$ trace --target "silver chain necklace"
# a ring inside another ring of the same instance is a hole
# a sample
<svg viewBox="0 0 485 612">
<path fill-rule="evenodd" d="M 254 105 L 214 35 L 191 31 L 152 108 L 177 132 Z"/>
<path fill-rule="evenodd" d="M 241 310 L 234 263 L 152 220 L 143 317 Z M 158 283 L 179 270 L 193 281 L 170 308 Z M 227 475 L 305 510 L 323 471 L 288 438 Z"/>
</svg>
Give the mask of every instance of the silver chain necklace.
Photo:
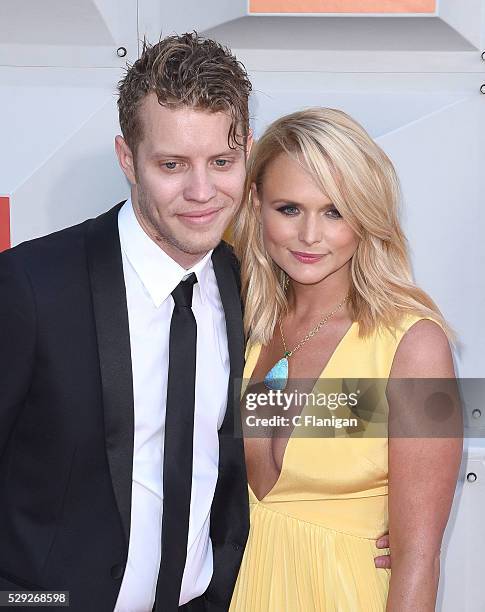
<svg viewBox="0 0 485 612">
<path fill-rule="evenodd" d="M 279 328 L 284 350 L 284 354 L 267 373 L 264 379 L 264 383 L 267 388 L 271 390 L 283 390 L 287 387 L 289 364 L 288 359 L 309 340 L 318 333 L 321 329 L 344 305 L 348 301 L 350 296 L 348 294 L 337 306 L 334 310 L 324 316 L 316 326 L 306 334 L 304 338 L 289 352 L 285 341 L 281 318 L 279 321 Z"/>
</svg>

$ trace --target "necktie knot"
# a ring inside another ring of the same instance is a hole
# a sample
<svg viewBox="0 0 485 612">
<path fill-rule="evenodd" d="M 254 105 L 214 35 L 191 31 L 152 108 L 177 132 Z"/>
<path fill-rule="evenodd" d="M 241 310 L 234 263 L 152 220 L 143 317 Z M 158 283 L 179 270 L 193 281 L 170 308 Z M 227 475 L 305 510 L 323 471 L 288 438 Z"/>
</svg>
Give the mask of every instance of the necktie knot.
<svg viewBox="0 0 485 612">
<path fill-rule="evenodd" d="M 182 280 L 172 292 L 171 294 L 177 307 L 186 307 L 190 308 L 192 306 L 193 288 L 194 285 L 197 281 L 197 277 L 195 273 L 191 273 L 185 280 Z"/>
</svg>

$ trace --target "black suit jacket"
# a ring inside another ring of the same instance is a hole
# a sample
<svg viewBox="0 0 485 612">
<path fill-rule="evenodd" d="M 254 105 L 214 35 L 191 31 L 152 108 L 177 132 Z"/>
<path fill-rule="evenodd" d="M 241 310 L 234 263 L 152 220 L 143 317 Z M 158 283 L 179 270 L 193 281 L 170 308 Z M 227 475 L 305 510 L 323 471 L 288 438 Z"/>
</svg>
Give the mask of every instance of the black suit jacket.
<svg viewBox="0 0 485 612">
<path fill-rule="evenodd" d="M 127 307 L 117 220 L 120 204 L 101 216 L 43 238 L 24 243 L 0 255 L 0 590 L 69 590 L 71 612 L 108 612 L 114 609 L 127 559 L 130 523 L 134 424 L 133 391 Z M 227 610 L 248 533 L 248 504 L 242 440 L 233 434 L 238 425 L 233 399 L 238 396 L 237 379 L 242 376 L 244 347 L 237 263 L 228 245 L 221 243 L 214 251 L 212 259 L 225 314 L 230 360 L 230 381 L 226 416 L 219 433 L 220 448 L 219 475 L 211 513 L 211 535 L 214 553 L 214 575 L 204 598 L 207 611 L 213 612 Z"/>
</svg>

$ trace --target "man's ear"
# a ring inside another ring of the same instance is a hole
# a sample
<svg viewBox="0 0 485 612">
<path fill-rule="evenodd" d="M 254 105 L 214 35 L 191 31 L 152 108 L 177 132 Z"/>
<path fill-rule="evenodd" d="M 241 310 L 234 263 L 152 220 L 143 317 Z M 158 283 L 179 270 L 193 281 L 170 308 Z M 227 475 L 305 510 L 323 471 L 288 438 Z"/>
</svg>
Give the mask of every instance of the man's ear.
<svg viewBox="0 0 485 612">
<path fill-rule="evenodd" d="M 115 138 L 115 148 L 120 166 L 131 185 L 136 185 L 136 179 L 133 155 L 129 146 L 121 135 L 117 135 Z"/>
</svg>

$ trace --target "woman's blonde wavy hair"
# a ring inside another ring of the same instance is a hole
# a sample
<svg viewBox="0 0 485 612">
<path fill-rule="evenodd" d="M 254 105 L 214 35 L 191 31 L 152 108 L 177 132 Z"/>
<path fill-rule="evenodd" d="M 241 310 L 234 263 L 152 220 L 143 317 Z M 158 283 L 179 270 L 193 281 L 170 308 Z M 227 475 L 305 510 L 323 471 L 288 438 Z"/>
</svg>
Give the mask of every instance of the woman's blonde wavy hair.
<svg viewBox="0 0 485 612">
<path fill-rule="evenodd" d="M 311 108 L 282 117 L 272 123 L 252 149 L 249 159 L 242 203 L 235 220 L 233 234 L 235 251 L 241 263 L 242 293 L 245 304 L 244 327 L 249 342 L 267 344 L 272 338 L 277 321 L 289 311 L 285 291 L 286 275 L 267 254 L 262 237 L 262 225 L 251 194 L 253 183 L 261 199 L 265 170 L 279 154 L 286 153 L 305 167 L 360 239 L 351 263 L 350 315 L 359 325 L 359 335 L 364 338 L 382 326 L 392 330 L 399 326 L 401 317 L 407 313 L 432 318 L 441 325 L 451 341 L 455 336 L 431 298 L 413 283 L 406 238 L 399 223 L 400 190 L 398 178 L 389 158 L 360 125 L 344 112 L 328 108 Z"/>
</svg>

